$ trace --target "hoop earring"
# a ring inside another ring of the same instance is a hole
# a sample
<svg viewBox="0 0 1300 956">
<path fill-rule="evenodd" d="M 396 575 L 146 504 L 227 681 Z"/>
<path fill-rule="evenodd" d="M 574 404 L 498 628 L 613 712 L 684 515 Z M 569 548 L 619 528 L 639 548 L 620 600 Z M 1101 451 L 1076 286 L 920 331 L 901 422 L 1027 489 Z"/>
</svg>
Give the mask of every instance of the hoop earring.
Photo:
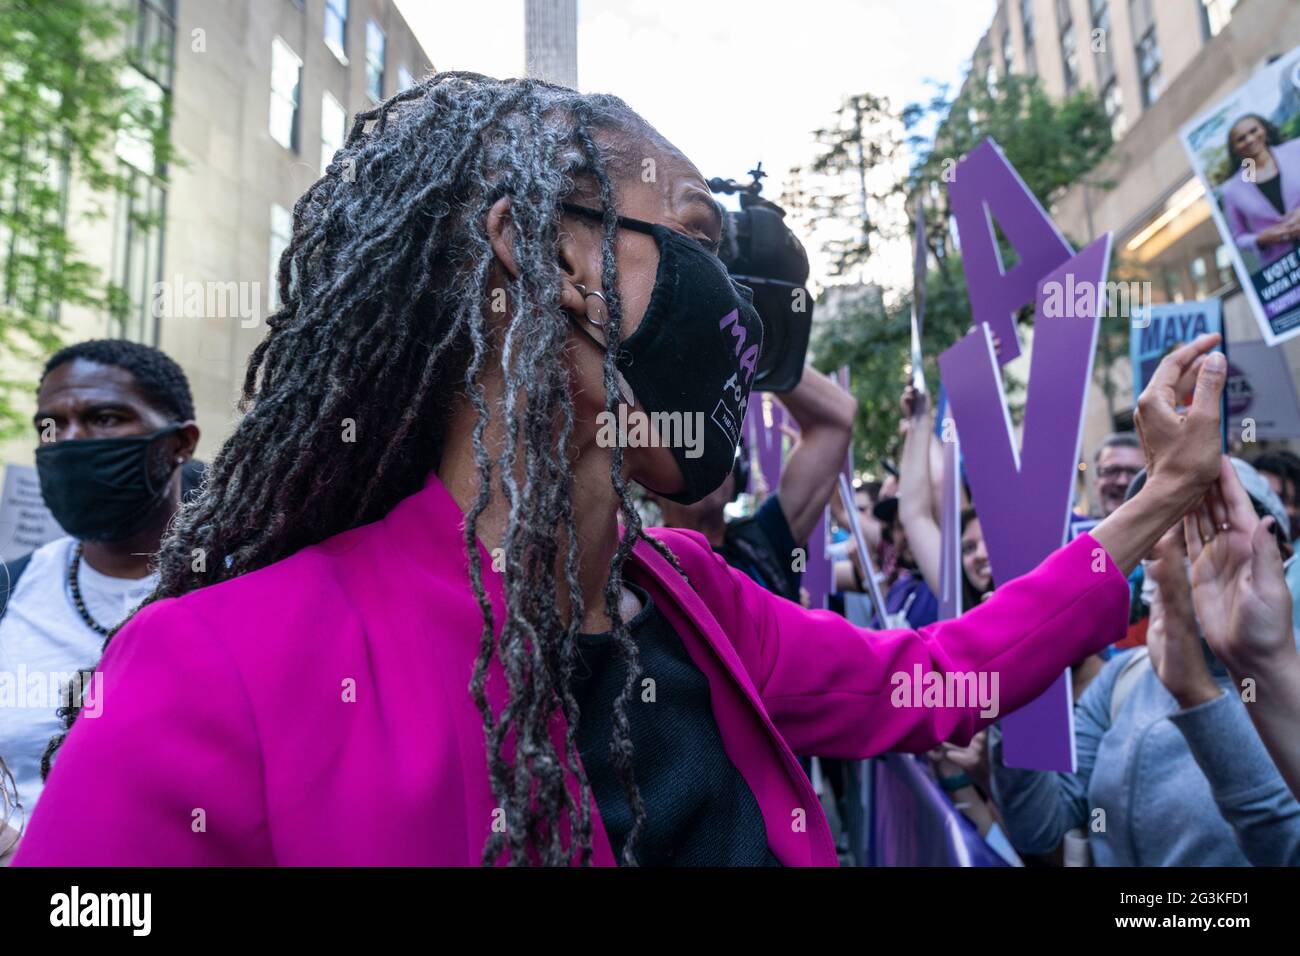
<svg viewBox="0 0 1300 956">
<path fill-rule="evenodd" d="M 592 319 L 589 308 L 584 311 L 584 317 L 589 324 L 604 331 L 608 318 L 608 303 L 603 293 L 597 290 L 588 290 L 582 283 L 575 283 L 575 287 L 584 297 L 584 305 L 586 299 L 593 296 L 599 299 L 606 316 L 606 321 L 603 322 Z"/>
<path fill-rule="evenodd" d="M 593 319 L 589 311 L 584 310 L 584 317 L 587 322 L 607 334 L 606 329 L 609 315 L 608 304 L 604 294 L 597 290 L 588 290 L 586 286 L 580 283 L 575 283 L 575 287 L 584 297 L 584 301 L 593 296 L 599 299 L 606 318 L 604 323 Z M 626 404 L 631 406 L 636 404 L 634 393 L 622 373 L 616 369 L 615 374 L 620 392 Z"/>
</svg>

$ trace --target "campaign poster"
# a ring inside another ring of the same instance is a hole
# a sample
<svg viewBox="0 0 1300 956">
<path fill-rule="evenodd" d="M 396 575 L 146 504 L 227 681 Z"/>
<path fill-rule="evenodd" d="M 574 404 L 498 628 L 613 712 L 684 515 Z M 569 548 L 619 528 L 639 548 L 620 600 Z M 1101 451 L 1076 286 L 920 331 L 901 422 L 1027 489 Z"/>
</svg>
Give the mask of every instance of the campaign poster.
<svg viewBox="0 0 1300 956">
<path fill-rule="evenodd" d="M 1259 341 L 1234 344 L 1231 349 L 1226 390 L 1229 422 L 1233 435 L 1243 436 L 1243 441 L 1266 440 L 1288 440 L 1300 438 L 1300 406 L 1292 376 L 1282 351 Z"/>
<path fill-rule="evenodd" d="M 1300 50 L 1299 46 L 1256 72 L 1246 83 L 1183 126 L 1179 135 L 1208 197 L 1213 217 L 1266 342 L 1272 346 L 1300 333 Z"/>
<path fill-rule="evenodd" d="M 1130 344 L 1130 357 L 1133 375 L 1133 397 L 1134 407 L 1164 355 L 1206 333 L 1224 333 L 1221 304 L 1218 298 L 1188 302 L 1133 307 Z M 1223 447 L 1227 451 L 1229 422 L 1225 389 L 1221 426 Z M 1224 339 L 1214 351 L 1227 352 Z"/>
<path fill-rule="evenodd" d="M 1132 308 L 1130 355 L 1133 377 L 1133 394 L 1135 402 L 1150 380 L 1158 364 L 1168 353 L 1206 333 L 1223 333 L 1221 304 L 1217 298 L 1197 301 L 1154 305 Z"/>
</svg>

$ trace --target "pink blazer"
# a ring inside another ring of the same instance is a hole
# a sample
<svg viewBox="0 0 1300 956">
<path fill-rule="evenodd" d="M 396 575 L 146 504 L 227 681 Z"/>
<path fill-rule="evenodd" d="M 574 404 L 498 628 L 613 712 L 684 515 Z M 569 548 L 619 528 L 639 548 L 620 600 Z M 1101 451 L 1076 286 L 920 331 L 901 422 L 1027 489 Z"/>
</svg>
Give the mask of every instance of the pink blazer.
<svg viewBox="0 0 1300 956">
<path fill-rule="evenodd" d="M 1235 241 L 1241 250 L 1255 252 L 1260 258 L 1261 268 L 1281 258 L 1294 247 L 1291 243 L 1260 245 L 1256 236 L 1262 229 L 1278 224 L 1283 218 L 1254 182 L 1246 181 L 1238 170 L 1221 186 L 1220 193 L 1225 216 Z M 1280 174 L 1284 207 L 1289 212 L 1300 206 L 1300 139 L 1292 139 L 1271 148 Z"/>
<path fill-rule="evenodd" d="M 477 865 L 494 818 L 481 721 L 468 689 L 483 620 L 468 580 L 461 513 L 448 491 L 432 475 L 425 486 L 376 523 L 341 534 L 264 569 L 146 608 L 113 640 L 102 666 L 102 714 L 79 721 L 64 745 L 14 860 L 20 865 Z M 913 631 L 868 632 L 827 611 L 809 611 L 770 594 L 725 564 L 698 534 L 666 529 L 654 532 L 678 557 L 690 584 L 644 542 L 636 548 L 627 573 L 654 597 L 709 681 L 713 711 L 727 754 L 748 783 L 762 811 L 770 850 L 786 865 L 836 865 L 835 847 L 819 802 L 793 755 L 797 753 L 859 758 L 891 750 L 921 751 L 949 739 L 965 742 L 986 723 L 978 707 L 892 706 L 892 674 L 937 671 L 998 671 L 1003 714 L 1035 698 L 1071 663 L 1123 637 L 1128 605 L 1127 581 L 1092 538 L 1085 535 L 960 619 Z M 500 621 L 501 581 L 480 545 L 487 589 Z M 596 814 L 594 861 L 615 863 Z M 488 678 L 489 699 L 500 709 L 505 678 L 498 665 Z"/>
</svg>

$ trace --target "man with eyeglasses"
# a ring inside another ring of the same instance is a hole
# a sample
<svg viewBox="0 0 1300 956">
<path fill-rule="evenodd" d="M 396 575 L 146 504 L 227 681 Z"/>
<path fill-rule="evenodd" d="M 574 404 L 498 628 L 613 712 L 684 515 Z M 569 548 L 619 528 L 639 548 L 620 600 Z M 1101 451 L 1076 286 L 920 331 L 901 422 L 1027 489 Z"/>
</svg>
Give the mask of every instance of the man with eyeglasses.
<svg viewBox="0 0 1300 956">
<path fill-rule="evenodd" d="M 1137 435 L 1133 432 L 1112 433 L 1104 439 L 1096 451 L 1094 462 L 1098 503 L 1100 508 L 1100 517 L 1107 517 L 1124 503 L 1126 492 L 1131 482 L 1145 466 L 1145 456 Z"/>
</svg>

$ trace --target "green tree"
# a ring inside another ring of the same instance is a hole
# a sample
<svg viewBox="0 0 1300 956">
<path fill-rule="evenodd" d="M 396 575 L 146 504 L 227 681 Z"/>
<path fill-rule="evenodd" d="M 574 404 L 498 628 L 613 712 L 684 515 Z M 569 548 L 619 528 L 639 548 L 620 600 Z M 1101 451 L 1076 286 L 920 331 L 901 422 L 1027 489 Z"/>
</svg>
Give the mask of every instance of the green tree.
<svg viewBox="0 0 1300 956">
<path fill-rule="evenodd" d="M 871 237 L 876 234 L 876 213 L 899 188 L 894 181 L 883 190 L 867 185 L 876 167 L 893 168 L 905 145 L 901 118 L 886 99 L 869 94 L 857 94 L 844 98 L 831 124 L 813 132 L 814 156 L 809 165 L 791 170 L 790 182 L 801 185 L 806 178 L 817 185 L 811 190 L 787 189 L 781 203 L 807 220 L 833 220 L 849 226 L 844 235 L 827 240 L 824 249 L 831 261 L 830 273 L 837 278 L 847 278 L 871 257 Z"/>
<path fill-rule="evenodd" d="M 24 370 L 61 344 L 60 308 L 69 304 L 100 310 L 120 322 L 128 306 L 125 291 L 106 279 L 69 237 L 69 217 L 103 218 L 121 194 L 132 190 L 139 172 L 162 181 L 171 157 L 169 99 L 141 73 L 155 74 L 159 63 L 171 53 L 137 33 L 134 4 L 121 5 L 104 0 L 0 0 L 0 377 L 0 438 L 24 429 L 17 393 L 30 391 L 32 384 Z M 88 200 L 69 210 L 69 186 L 75 182 Z M 149 217 L 132 212 L 133 225 L 144 230 L 156 225 Z M 150 167 L 133 171 L 124 156 Z"/>
<path fill-rule="evenodd" d="M 829 154 L 842 158 L 839 165 L 827 165 L 832 184 L 821 184 L 800 169 L 801 192 L 783 198 L 801 217 L 816 222 L 831 220 L 860 229 L 858 241 L 845 245 L 868 252 L 873 241 L 908 240 L 912 226 L 888 229 L 889 217 L 858 216 L 858 206 L 835 202 L 843 192 L 842 183 L 851 178 L 853 157 L 865 157 L 864 172 L 892 161 L 904 144 L 912 149 L 911 172 L 867 195 L 865 202 L 880 209 L 904 199 L 912 210 L 923 199 L 930 266 L 926 290 L 924 336 L 925 374 L 933 389 L 938 383 L 937 356 L 971 327 L 970 309 L 961 262 L 947 235 L 951 215 L 946 186 L 956 161 L 989 136 L 997 142 L 1037 198 L 1048 208 L 1064 189 L 1091 171 L 1112 147 L 1109 121 L 1099 100 L 1086 90 L 1059 101 L 1049 98 L 1035 78 L 1012 75 L 989 87 L 973 80 L 954 98 L 941 89 L 928 103 L 909 105 L 896 115 L 909 137 L 900 142 L 895 125 L 881 120 L 857 130 L 850 123 L 837 125 L 842 141 Z M 910 375 L 910 285 L 854 299 L 834 319 L 818 326 L 811 348 L 815 363 L 826 368 L 847 364 L 854 370 L 850 385 L 861 407 L 854 440 L 857 466 L 872 469 L 897 451 L 898 398 Z M 1014 264 L 1014 254 L 1003 240 L 1004 263 Z M 826 152 L 825 131 L 817 131 L 815 144 Z M 858 144 L 855 137 L 875 138 Z M 1102 345 L 1114 352 L 1115 342 Z M 839 247 L 825 250 L 834 257 Z"/>
</svg>

